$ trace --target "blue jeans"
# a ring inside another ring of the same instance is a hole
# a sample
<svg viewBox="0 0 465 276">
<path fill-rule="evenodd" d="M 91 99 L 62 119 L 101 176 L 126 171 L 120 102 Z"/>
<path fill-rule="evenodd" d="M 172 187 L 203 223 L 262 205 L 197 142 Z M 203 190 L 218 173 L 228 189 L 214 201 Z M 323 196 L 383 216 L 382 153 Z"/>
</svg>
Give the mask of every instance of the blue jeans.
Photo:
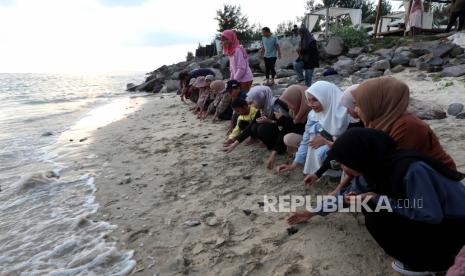
<svg viewBox="0 0 465 276">
<path fill-rule="evenodd" d="M 308 69 L 304 69 L 303 67 L 304 65 L 303 61 L 294 61 L 293 64 L 293 66 L 299 80 L 299 81 L 304 80 L 305 80 L 305 85 L 308 87 L 310 87 L 312 82 L 312 79 L 314 68 Z M 305 71 L 305 75 L 304 77 L 304 73 Z"/>
</svg>

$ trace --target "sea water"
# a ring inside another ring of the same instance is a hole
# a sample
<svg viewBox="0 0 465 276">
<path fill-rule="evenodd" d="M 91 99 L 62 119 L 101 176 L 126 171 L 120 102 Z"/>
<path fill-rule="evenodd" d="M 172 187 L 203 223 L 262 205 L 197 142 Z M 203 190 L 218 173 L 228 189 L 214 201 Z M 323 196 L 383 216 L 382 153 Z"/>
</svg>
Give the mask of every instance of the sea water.
<svg viewBox="0 0 465 276">
<path fill-rule="evenodd" d="M 139 101 L 145 94 L 128 94 L 125 90 L 126 83 L 141 81 L 141 74 L 114 75 L 42 74 L 0 74 L 0 264 L 0 275 L 126 275 L 136 266 L 131 251 L 118 250 L 114 244 L 104 240 L 104 235 L 117 227 L 104 221 L 94 221 L 89 219 L 89 215 L 96 212 L 99 206 L 94 197 L 94 193 L 98 184 L 98 171 L 94 164 L 97 157 L 86 148 L 92 141 L 92 134 L 97 129 L 121 118 L 130 111 L 136 97 Z"/>
</svg>

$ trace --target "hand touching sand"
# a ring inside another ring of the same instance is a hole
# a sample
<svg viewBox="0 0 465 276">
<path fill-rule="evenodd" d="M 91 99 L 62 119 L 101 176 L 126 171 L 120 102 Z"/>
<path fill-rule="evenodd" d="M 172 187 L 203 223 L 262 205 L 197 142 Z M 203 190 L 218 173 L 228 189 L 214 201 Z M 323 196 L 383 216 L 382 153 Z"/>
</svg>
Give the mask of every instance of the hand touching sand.
<svg viewBox="0 0 465 276">
<path fill-rule="evenodd" d="M 286 220 L 288 224 L 293 225 L 305 222 L 309 220 L 313 217 L 315 216 L 315 214 L 311 212 L 307 211 L 301 211 L 299 212 L 293 213 L 292 215 L 287 218 L 287 220 Z"/>
</svg>

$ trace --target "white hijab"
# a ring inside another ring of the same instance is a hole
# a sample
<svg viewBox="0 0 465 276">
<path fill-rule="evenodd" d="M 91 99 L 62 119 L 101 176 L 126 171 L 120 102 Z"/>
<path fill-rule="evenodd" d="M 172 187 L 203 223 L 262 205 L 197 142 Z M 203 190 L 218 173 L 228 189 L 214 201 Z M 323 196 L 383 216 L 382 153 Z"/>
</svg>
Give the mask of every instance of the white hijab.
<svg viewBox="0 0 465 276">
<path fill-rule="evenodd" d="M 322 112 L 317 113 L 312 110 L 309 116 L 313 121 L 318 121 L 324 129 L 332 135 L 338 136 L 345 132 L 349 124 L 350 120 L 347 109 L 347 108 L 340 104 L 343 93 L 336 85 L 326 81 L 318 81 L 306 90 L 307 95 L 311 95 L 318 99 L 323 108 Z"/>
</svg>

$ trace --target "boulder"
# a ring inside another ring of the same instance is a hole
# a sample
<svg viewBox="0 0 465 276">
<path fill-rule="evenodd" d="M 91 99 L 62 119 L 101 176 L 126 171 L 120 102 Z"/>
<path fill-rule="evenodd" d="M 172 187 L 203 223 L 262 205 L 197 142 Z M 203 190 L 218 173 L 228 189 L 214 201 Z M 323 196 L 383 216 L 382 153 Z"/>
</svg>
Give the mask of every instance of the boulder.
<svg viewBox="0 0 465 276">
<path fill-rule="evenodd" d="M 320 80 L 324 80 L 335 84 L 338 85 L 343 81 L 343 77 L 337 74 L 336 75 L 332 75 L 324 76 L 321 77 Z"/>
<path fill-rule="evenodd" d="M 394 51 L 391 49 L 386 49 L 382 48 L 384 49 L 379 49 L 375 51 L 374 50 L 374 54 L 378 55 L 386 59 L 390 59 L 389 60 L 393 57 Z"/>
<path fill-rule="evenodd" d="M 392 73 L 398 73 L 403 71 L 404 69 L 405 71 L 405 67 L 401 65 L 396 65 L 395 67 L 391 68 Z"/>
<path fill-rule="evenodd" d="M 253 72 L 254 70 L 255 72 L 260 71 L 264 72 L 264 69 L 263 71 L 260 65 L 261 61 L 261 60 L 260 56 L 258 52 L 253 53 L 249 54 L 249 58 L 248 61 L 249 65 Z"/>
<path fill-rule="evenodd" d="M 456 119 L 465 119 L 465 112 L 461 113 L 456 116 Z"/>
<path fill-rule="evenodd" d="M 363 53 L 365 50 L 365 48 L 361 47 L 353 47 L 355 48 L 350 48 L 348 51 L 347 56 L 355 58 L 356 57 Z"/>
<path fill-rule="evenodd" d="M 283 38 L 278 41 L 281 51 L 281 58 L 277 60 L 276 65 L 276 69 L 292 69 L 292 65 L 295 60 L 296 60 L 298 56 L 296 52 L 296 50 L 299 46 L 300 39 L 296 37 L 285 37 L 287 38 Z M 260 70 L 265 73 L 265 66 L 263 58 L 260 58 Z"/>
<path fill-rule="evenodd" d="M 418 59 L 419 58 L 411 58 L 408 65 L 410 67 L 416 67 L 416 66 Z"/>
<path fill-rule="evenodd" d="M 393 72 L 389 69 L 388 69 L 384 71 L 383 76 L 389 76 L 393 75 Z"/>
<path fill-rule="evenodd" d="M 410 61 L 410 57 L 407 56 L 401 53 L 397 53 L 399 54 L 395 54 L 393 58 L 391 60 L 391 66 L 401 65 L 406 66 L 408 66 Z"/>
<path fill-rule="evenodd" d="M 443 57 L 447 55 L 455 46 L 455 44 L 451 43 L 443 43 L 438 45 L 433 49 L 433 51 L 432 52 L 434 56 L 439 57 Z"/>
<path fill-rule="evenodd" d="M 337 61 L 337 62 L 333 64 L 333 68 L 339 73 L 343 71 L 349 72 L 349 74 L 353 72 L 354 72 L 354 61 L 350 58 L 342 58 Z"/>
<path fill-rule="evenodd" d="M 137 85 L 133 83 L 128 83 L 126 86 L 126 90 L 129 91 L 135 91 L 135 90 L 137 87 Z"/>
<path fill-rule="evenodd" d="M 408 109 L 408 111 L 414 114 L 420 118 L 420 119 L 425 120 L 443 119 L 447 117 L 447 115 L 444 111 L 441 106 L 437 104 L 432 102 L 428 102 L 413 98 L 410 98 L 410 103 Z"/>
<path fill-rule="evenodd" d="M 212 58 L 208 58 L 199 62 L 198 61 L 198 65 L 202 68 L 211 68 L 217 66 L 217 59 L 214 57 L 210 57 Z"/>
<path fill-rule="evenodd" d="M 454 58 L 464 53 L 464 49 L 457 45 L 454 45 L 453 49 L 450 51 L 449 55 Z"/>
<path fill-rule="evenodd" d="M 219 67 L 220 70 L 228 69 L 229 65 L 229 57 L 225 56 L 223 56 L 216 61 L 216 62 Z M 217 66 L 213 66 L 216 68 L 217 68 Z"/>
<path fill-rule="evenodd" d="M 276 77 L 279 78 L 283 78 L 290 77 L 296 75 L 296 72 L 294 70 L 288 69 L 278 69 L 276 73 Z"/>
<path fill-rule="evenodd" d="M 218 80 L 223 80 L 224 78 L 223 74 L 222 73 L 219 69 L 215 68 L 210 68 L 215 74 L 215 79 Z M 229 70 L 228 71 L 229 73 Z"/>
<path fill-rule="evenodd" d="M 168 93 L 171 92 L 175 92 L 179 90 L 180 86 L 179 81 L 170 79 L 166 80 L 165 80 L 164 84 Z"/>
<path fill-rule="evenodd" d="M 421 81 L 426 80 L 424 79 L 428 76 L 426 74 L 422 73 L 418 74 L 415 78 L 416 81 Z"/>
<path fill-rule="evenodd" d="M 366 68 L 371 67 L 374 63 L 380 59 L 379 57 L 374 55 L 362 54 L 355 59 L 354 64 L 355 62 L 355 67 L 360 68 Z"/>
<path fill-rule="evenodd" d="M 355 76 L 360 77 L 360 78 L 365 80 L 366 79 L 374 78 L 379 77 L 383 75 L 383 72 L 379 71 L 368 70 L 367 68 L 364 68 L 359 71 L 354 73 Z"/>
<path fill-rule="evenodd" d="M 158 79 L 152 79 L 139 85 L 138 85 L 132 90 L 130 91 L 140 91 L 158 93 L 163 88 L 164 84 L 164 79 L 160 78 L 156 78 Z"/>
<path fill-rule="evenodd" d="M 329 38 L 328 42 L 325 47 L 325 50 L 328 55 L 333 56 L 338 56 L 342 54 L 345 48 L 344 42 L 342 38 L 338 36 L 334 36 L 330 38 Z"/>
<path fill-rule="evenodd" d="M 462 64 L 453 66 L 445 68 L 444 68 L 441 74 L 444 77 L 459 77 L 463 75 L 465 75 L 465 64 Z"/>
<path fill-rule="evenodd" d="M 193 62 L 189 64 L 185 67 L 185 71 L 188 71 L 189 72 L 195 69 L 199 69 L 200 67 L 200 65 L 198 63 L 194 62 Z"/>
<path fill-rule="evenodd" d="M 464 105 L 460 103 L 454 103 L 450 104 L 447 110 L 447 114 L 452 115 L 450 116 L 455 116 L 459 114 L 463 111 L 464 107 Z"/>
<path fill-rule="evenodd" d="M 389 61 L 384 59 L 376 62 L 372 65 L 371 70 L 379 71 L 383 71 L 391 68 L 390 63 Z"/>
</svg>

